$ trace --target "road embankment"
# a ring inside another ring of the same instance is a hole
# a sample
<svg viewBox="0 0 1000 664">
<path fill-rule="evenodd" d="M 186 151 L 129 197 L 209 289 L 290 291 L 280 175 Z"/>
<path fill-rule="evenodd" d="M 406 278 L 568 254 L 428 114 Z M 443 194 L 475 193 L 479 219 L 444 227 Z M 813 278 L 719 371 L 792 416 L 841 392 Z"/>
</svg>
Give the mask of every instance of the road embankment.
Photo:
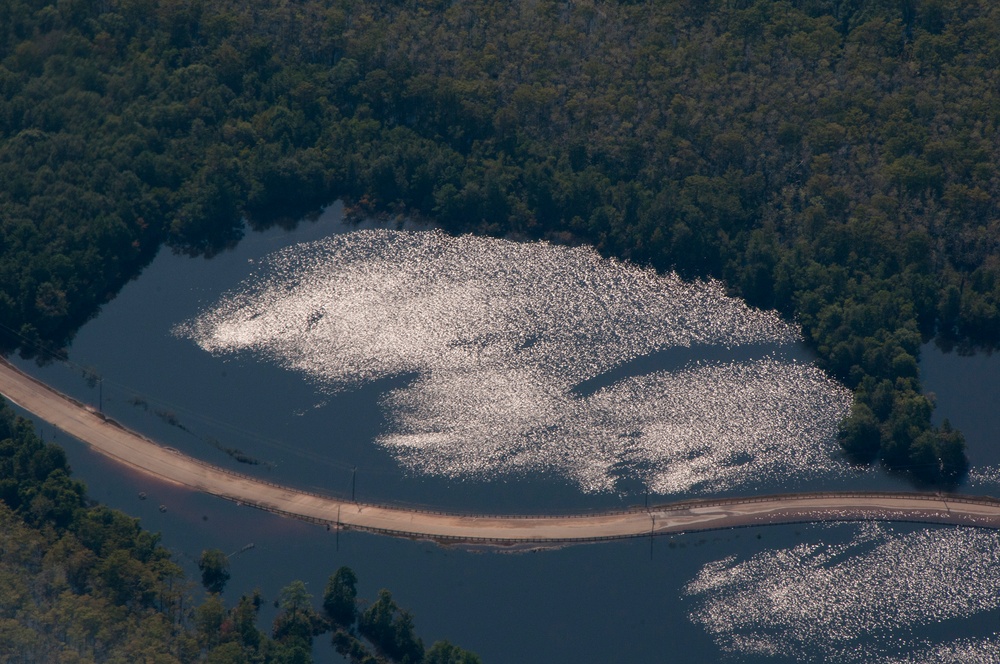
<svg viewBox="0 0 1000 664">
<path fill-rule="evenodd" d="M 91 407 L 62 394 L 0 359 L 0 391 L 8 400 L 124 466 L 174 484 L 282 515 L 334 528 L 360 530 L 400 537 L 432 540 L 444 544 L 522 548 L 553 546 L 744 526 L 823 521 L 885 520 L 1000 528 L 1000 501 L 986 497 L 916 493 L 856 492 L 786 494 L 745 498 L 705 499 L 608 512 L 564 515 L 503 515 L 443 513 L 355 502 L 276 484 L 214 466 L 161 445 L 109 419 Z"/>
</svg>

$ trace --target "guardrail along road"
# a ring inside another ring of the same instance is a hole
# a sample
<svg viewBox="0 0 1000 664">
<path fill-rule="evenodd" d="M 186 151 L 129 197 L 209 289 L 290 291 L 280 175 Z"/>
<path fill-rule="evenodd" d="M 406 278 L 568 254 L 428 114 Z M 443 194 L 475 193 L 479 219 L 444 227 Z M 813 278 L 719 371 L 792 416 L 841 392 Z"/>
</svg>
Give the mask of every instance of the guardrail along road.
<svg viewBox="0 0 1000 664">
<path fill-rule="evenodd" d="M 552 546 L 742 526 L 824 521 L 888 520 L 1000 528 L 1000 501 L 987 497 L 917 493 L 859 492 L 788 494 L 742 498 L 695 500 L 609 512 L 568 515 L 496 515 L 452 514 L 355 502 L 274 484 L 208 464 L 161 445 L 104 417 L 91 407 L 65 396 L 0 359 L 0 391 L 8 400 L 118 462 L 155 478 L 275 513 L 339 529 L 354 529 L 396 536 L 475 546 L 525 547 Z"/>
</svg>

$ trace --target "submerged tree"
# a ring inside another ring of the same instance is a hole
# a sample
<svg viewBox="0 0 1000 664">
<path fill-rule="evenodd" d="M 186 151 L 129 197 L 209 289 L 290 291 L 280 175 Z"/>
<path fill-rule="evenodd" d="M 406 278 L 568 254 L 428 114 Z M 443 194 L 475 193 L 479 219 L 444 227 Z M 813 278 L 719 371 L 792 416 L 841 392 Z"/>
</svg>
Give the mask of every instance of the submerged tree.
<svg viewBox="0 0 1000 664">
<path fill-rule="evenodd" d="M 226 584 L 230 578 L 228 557 L 219 549 L 207 549 L 202 552 L 198 565 L 201 572 L 202 584 L 209 593 L 222 593 Z"/>
<path fill-rule="evenodd" d="M 401 610 L 392 598 L 391 593 L 384 589 L 379 592 L 378 599 L 359 617 L 359 632 L 373 643 L 379 651 L 400 664 L 418 664 L 423 661 L 424 649 L 422 640 L 415 636 L 412 616 L 409 612 Z"/>
<path fill-rule="evenodd" d="M 357 616 L 356 602 L 357 598 L 357 576 L 351 568 L 344 566 L 336 571 L 329 579 L 323 596 L 323 608 L 326 615 L 335 626 L 345 628 L 350 628 L 356 620 Z"/>
<path fill-rule="evenodd" d="M 453 645 L 446 641 L 438 641 L 433 644 L 431 648 L 427 650 L 422 664 L 482 664 L 482 660 L 476 654 Z"/>
</svg>

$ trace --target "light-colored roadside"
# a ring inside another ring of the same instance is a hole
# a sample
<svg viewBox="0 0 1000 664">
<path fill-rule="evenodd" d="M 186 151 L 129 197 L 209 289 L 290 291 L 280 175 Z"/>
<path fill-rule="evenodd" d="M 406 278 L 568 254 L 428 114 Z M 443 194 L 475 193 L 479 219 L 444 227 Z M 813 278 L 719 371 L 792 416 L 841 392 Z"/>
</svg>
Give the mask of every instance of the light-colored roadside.
<svg viewBox="0 0 1000 664">
<path fill-rule="evenodd" d="M 842 520 L 876 520 L 909 521 L 1000 528 L 1000 501 L 985 497 L 907 493 L 805 493 L 733 499 L 706 499 L 611 512 L 570 515 L 521 515 L 513 516 L 450 514 L 353 502 L 274 484 L 213 466 L 158 444 L 107 419 L 92 408 L 59 393 L 0 359 L 0 391 L 7 399 L 106 456 L 133 469 L 165 481 L 286 516 L 336 528 L 363 530 L 396 536 L 475 546 L 526 547 L 549 546 L 753 525 Z"/>
</svg>

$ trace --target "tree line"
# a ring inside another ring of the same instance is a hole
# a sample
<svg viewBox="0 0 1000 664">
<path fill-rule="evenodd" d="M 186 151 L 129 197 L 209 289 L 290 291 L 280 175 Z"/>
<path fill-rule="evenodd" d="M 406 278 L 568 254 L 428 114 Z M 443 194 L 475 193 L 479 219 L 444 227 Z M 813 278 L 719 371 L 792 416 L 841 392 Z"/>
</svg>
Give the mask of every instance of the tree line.
<svg viewBox="0 0 1000 664">
<path fill-rule="evenodd" d="M 986 0 L 790 0 L 454 2 L 115 0 L 93 3 L 12 0 L 0 7 L 0 255 L 0 338 L 5 346 L 29 351 L 36 343 L 60 346 L 163 246 L 207 256 L 240 239 L 244 218 L 257 227 L 298 216 L 339 197 L 359 212 L 429 216 L 449 230 L 592 244 L 603 252 L 691 277 L 717 277 L 753 305 L 777 309 L 800 325 L 824 369 L 854 390 L 855 410 L 840 432 L 845 451 L 858 462 L 880 460 L 925 482 L 954 483 L 966 469 L 964 442 L 959 432 L 931 424 L 933 405 L 920 387 L 919 346 L 929 338 L 964 351 L 1000 343 L 999 142 L 1000 9 Z"/>
<path fill-rule="evenodd" d="M 386 590 L 370 605 L 357 597 L 356 574 L 344 567 L 331 577 L 322 613 L 313 608 L 301 580 L 288 584 L 277 601 L 278 614 L 268 633 L 257 627 L 263 599 L 259 592 L 242 596 L 228 609 L 220 595 L 229 577 L 226 555 L 212 549 L 203 554 L 200 565 L 207 596 L 198 602 L 192 585 L 156 535 L 141 528 L 137 519 L 89 500 L 83 483 L 72 479 L 63 450 L 39 437 L 30 421 L 20 418 L 0 399 L 0 571 L 0 660 L 22 662 L 102 662 L 135 661 L 169 664 L 310 664 L 314 637 L 332 630 L 337 651 L 365 664 L 478 664 L 480 658 L 443 640 L 426 649 L 414 630 L 412 616 L 398 607 Z M 339 643 L 348 639 L 349 650 Z"/>
</svg>

